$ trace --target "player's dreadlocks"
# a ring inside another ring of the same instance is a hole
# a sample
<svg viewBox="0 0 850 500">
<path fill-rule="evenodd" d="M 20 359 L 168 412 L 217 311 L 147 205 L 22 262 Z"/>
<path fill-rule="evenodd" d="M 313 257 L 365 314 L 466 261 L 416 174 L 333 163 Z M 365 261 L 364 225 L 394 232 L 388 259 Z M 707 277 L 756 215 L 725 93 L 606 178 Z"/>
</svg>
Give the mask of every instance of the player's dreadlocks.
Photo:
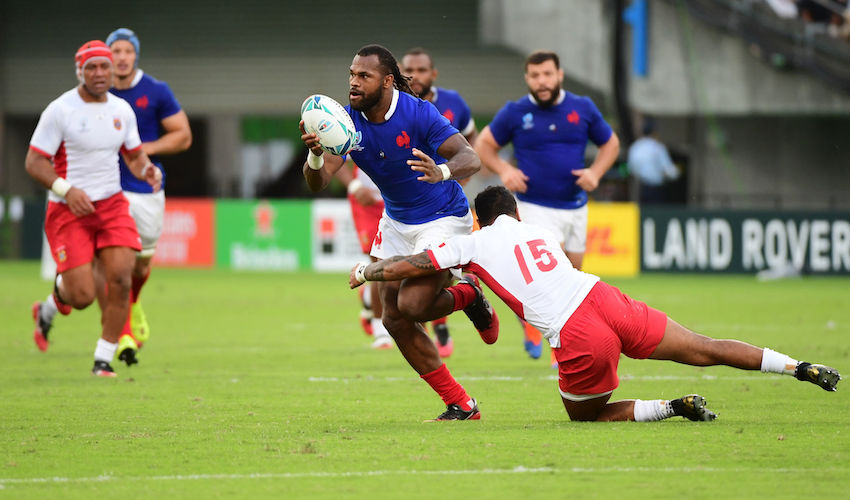
<svg viewBox="0 0 850 500">
<path fill-rule="evenodd" d="M 418 95 L 412 89 L 409 84 L 411 78 L 401 74 L 397 61 L 391 52 L 386 48 L 377 44 L 371 44 L 365 46 L 358 50 L 357 55 L 363 57 L 374 55 L 378 57 L 380 65 L 387 74 L 391 74 L 394 79 L 394 87 L 398 90 L 416 96 Z"/>
</svg>

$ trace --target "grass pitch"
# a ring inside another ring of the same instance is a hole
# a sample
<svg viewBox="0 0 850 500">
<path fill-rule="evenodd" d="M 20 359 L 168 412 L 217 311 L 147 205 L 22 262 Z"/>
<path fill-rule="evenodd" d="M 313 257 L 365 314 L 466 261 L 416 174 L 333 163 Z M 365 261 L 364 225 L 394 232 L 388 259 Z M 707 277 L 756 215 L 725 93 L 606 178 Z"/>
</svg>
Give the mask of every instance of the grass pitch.
<svg viewBox="0 0 850 500">
<path fill-rule="evenodd" d="M 38 264 L 0 261 L 0 498 L 199 498 L 203 497 L 354 498 L 633 498 L 645 497 L 752 498 L 842 498 L 850 482 L 850 385 L 833 394 L 791 378 L 719 367 L 695 368 L 667 362 L 621 359 L 621 384 L 613 398 L 671 398 L 694 392 L 702 394 L 719 417 L 714 423 L 693 423 L 679 418 L 653 423 L 570 423 L 563 409 L 548 359 L 530 360 L 522 349 L 520 328 L 500 302 L 502 332 L 496 345 L 484 346 L 463 314 L 448 320 L 457 347 L 447 366 L 482 406 L 481 422 L 421 423 L 443 412 L 443 404 L 395 350 L 374 352 L 359 327 L 357 299 L 341 274 L 272 274 L 156 269 L 142 296 L 153 338 L 140 353 L 140 364 L 129 369 L 116 363 L 117 380 L 96 379 L 89 374 L 100 319 L 96 307 L 56 319 L 49 353 L 38 352 L 32 341 L 31 303 L 46 296 L 51 286 L 38 278 Z M 816 278 L 760 283 L 750 277 L 666 276 L 611 281 L 625 292 L 664 311 L 679 322 L 713 337 L 736 338 L 850 372 L 850 279 Z"/>
</svg>

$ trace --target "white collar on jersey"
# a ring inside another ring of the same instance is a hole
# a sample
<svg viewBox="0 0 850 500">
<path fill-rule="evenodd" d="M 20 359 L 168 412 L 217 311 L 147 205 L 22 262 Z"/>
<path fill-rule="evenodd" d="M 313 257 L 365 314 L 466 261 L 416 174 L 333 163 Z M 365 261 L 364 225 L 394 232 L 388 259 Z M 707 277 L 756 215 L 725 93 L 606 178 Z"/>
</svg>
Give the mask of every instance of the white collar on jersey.
<svg viewBox="0 0 850 500">
<path fill-rule="evenodd" d="M 399 95 L 399 91 L 394 88 L 393 93 L 391 104 L 387 112 L 384 116 L 385 121 L 387 121 L 391 118 L 395 111 L 397 106 Z M 361 111 L 363 118 L 369 121 L 366 115 Z"/>
<path fill-rule="evenodd" d="M 143 72 L 140 68 L 136 68 L 135 76 L 134 77 L 128 89 L 131 89 L 135 87 L 140 82 L 142 78 L 144 73 Z"/>
<path fill-rule="evenodd" d="M 429 101 L 433 103 L 437 101 L 438 97 L 438 88 L 433 86 L 431 88 L 432 95 Z"/>
<path fill-rule="evenodd" d="M 554 106 L 561 104 L 565 98 L 566 93 L 564 89 L 560 89 L 559 96 L 557 100 L 551 105 Z M 538 106 L 540 106 L 539 102 L 537 101 L 531 93 L 529 93 L 528 96 L 532 103 Z"/>
</svg>

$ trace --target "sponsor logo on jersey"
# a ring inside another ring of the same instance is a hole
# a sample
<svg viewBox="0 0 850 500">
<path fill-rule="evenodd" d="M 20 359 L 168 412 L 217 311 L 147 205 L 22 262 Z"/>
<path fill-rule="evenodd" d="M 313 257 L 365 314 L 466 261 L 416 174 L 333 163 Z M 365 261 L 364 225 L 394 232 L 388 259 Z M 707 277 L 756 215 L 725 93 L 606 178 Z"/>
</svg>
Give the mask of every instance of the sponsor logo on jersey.
<svg viewBox="0 0 850 500">
<path fill-rule="evenodd" d="M 525 114 L 522 118 L 522 123 L 523 121 L 522 128 L 525 130 L 529 130 L 533 128 L 534 127 L 533 116 L 531 112 Z"/>
<path fill-rule="evenodd" d="M 149 100 L 146 94 L 136 99 L 135 103 L 136 107 L 142 109 L 146 109 L 149 105 Z"/>
<path fill-rule="evenodd" d="M 113 124 L 115 128 L 115 129 L 120 131 L 122 127 L 122 123 L 120 119 L 121 118 L 115 117 L 113 119 Z"/>
<path fill-rule="evenodd" d="M 572 110 L 567 116 L 567 121 L 572 124 L 578 124 L 580 120 L 580 117 L 578 113 L 574 110 Z"/>
<path fill-rule="evenodd" d="M 396 137 L 396 144 L 400 147 L 410 149 L 411 147 L 410 143 L 411 141 L 409 136 L 407 132 L 403 130 L 400 135 Z"/>
</svg>

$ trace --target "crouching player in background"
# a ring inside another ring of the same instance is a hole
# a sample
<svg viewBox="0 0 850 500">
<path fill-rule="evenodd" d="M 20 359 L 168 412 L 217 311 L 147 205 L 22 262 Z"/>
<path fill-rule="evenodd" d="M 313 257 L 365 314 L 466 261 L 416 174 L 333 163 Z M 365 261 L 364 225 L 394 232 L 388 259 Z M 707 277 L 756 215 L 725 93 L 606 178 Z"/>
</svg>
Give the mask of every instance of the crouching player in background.
<svg viewBox="0 0 850 500">
<path fill-rule="evenodd" d="M 489 187 L 475 198 L 475 207 L 482 229 L 469 235 L 454 236 L 443 243 L 417 255 L 392 257 L 370 264 L 359 264 L 352 269 L 349 285 L 354 288 L 366 281 L 400 280 L 429 275 L 460 266 L 476 274 L 519 316 L 541 330 L 554 350 L 559 368 L 559 387 L 565 409 L 573 421 L 653 421 L 679 416 L 695 421 L 713 420 L 717 415 L 705 407 L 705 398 L 694 394 L 671 400 L 608 400 L 618 385 L 617 367 L 621 352 L 632 358 L 670 360 L 694 366 L 724 365 L 742 369 L 790 375 L 800 380 L 813 383 L 828 391 L 835 391 L 840 375 L 837 370 L 823 365 L 801 362 L 767 348 L 762 349 L 737 340 L 718 340 L 695 333 L 680 325 L 661 312 L 629 297 L 595 276 L 576 270 L 561 250 L 558 238 L 546 229 L 520 221 L 514 196 L 505 187 Z M 453 310 L 454 296 L 443 290 L 435 302 L 434 309 Z"/>
</svg>

